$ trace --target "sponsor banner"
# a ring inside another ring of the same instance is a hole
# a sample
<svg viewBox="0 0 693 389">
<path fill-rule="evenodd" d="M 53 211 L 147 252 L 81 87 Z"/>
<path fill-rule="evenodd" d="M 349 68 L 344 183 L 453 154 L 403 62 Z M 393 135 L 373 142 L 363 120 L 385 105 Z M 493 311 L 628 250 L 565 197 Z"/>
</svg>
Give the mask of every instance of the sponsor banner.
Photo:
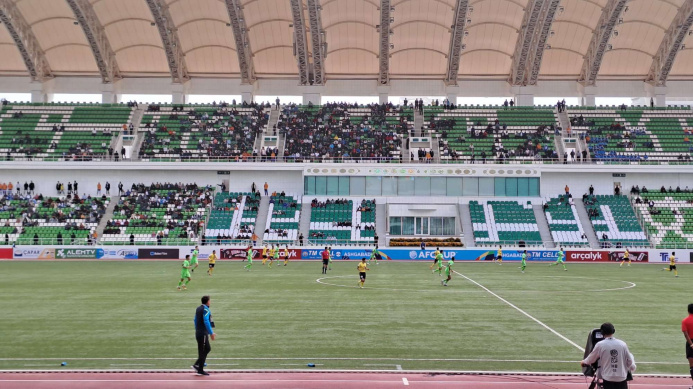
<svg viewBox="0 0 693 389">
<path fill-rule="evenodd" d="M 686 263 L 693 262 L 693 251 L 687 250 L 679 250 L 671 249 L 667 250 L 662 249 L 658 250 L 650 250 L 649 262 L 668 263 L 669 261 L 669 256 L 673 251 L 675 256 L 678 263 Z"/>
<path fill-rule="evenodd" d="M 129 247 L 123 248 L 112 247 L 104 249 L 104 254 L 102 258 L 105 259 L 138 259 L 138 249 Z"/>
<path fill-rule="evenodd" d="M 649 254 L 648 251 L 629 251 L 630 262 L 648 262 L 649 258 Z M 609 260 L 615 262 L 622 261 L 624 256 L 625 251 L 609 251 Z"/>
<path fill-rule="evenodd" d="M 13 249 L 13 259 L 55 259 L 55 248 L 48 248 L 41 246 L 28 246 L 26 247 L 17 247 Z"/>
<path fill-rule="evenodd" d="M 98 259 L 104 256 L 104 249 L 80 248 L 56 248 L 55 251 L 55 259 Z"/>
<path fill-rule="evenodd" d="M 217 251 L 220 259 L 239 260 L 245 260 L 247 257 L 247 248 L 221 248 Z M 289 256 L 289 260 L 298 260 L 302 259 L 302 250 L 293 248 L 288 248 Z M 253 260 L 262 260 L 262 248 L 253 248 Z M 207 259 L 214 248 L 210 248 L 205 251 L 206 255 L 204 258 L 201 250 L 199 259 Z M 285 256 L 283 247 L 279 249 L 279 259 L 283 260 Z M 269 254 L 269 248 L 268 250 L 268 256 Z M 191 248 L 190 252 L 192 252 Z"/>
<path fill-rule="evenodd" d="M 12 248 L 0 248 L 0 259 L 13 259 L 13 252 Z"/>
<path fill-rule="evenodd" d="M 566 261 L 573 262 L 605 262 L 609 261 L 609 252 L 604 250 L 570 251 L 566 251 Z"/>
<path fill-rule="evenodd" d="M 330 253 L 333 260 L 359 260 L 362 258 L 370 258 L 372 252 L 372 248 L 364 248 L 362 249 L 332 249 Z M 322 253 L 325 248 L 319 249 L 305 249 L 301 250 L 301 259 L 310 260 L 317 260 L 322 259 Z M 387 250 L 378 250 L 383 260 L 392 259 L 384 252 Z"/>
<path fill-rule="evenodd" d="M 179 248 L 139 248 L 137 254 L 139 259 L 179 259 Z"/>
<path fill-rule="evenodd" d="M 449 260 L 454 256 L 456 261 L 492 261 L 495 257 L 497 250 L 465 249 L 451 249 L 449 250 L 443 249 L 443 256 L 445 260 Z M 403 249 L 384 249 L 380 251 L 386 255 L 388 259 L 397 260 L 433 260 L 435 250 Z M 557 250 L 527 250 L 527 260 L 532 261 L 555 261 L 557 257 Z M 503 250 L 503 261 L 520 261 L 523 253 L 523 250 Z"/>
</svg>

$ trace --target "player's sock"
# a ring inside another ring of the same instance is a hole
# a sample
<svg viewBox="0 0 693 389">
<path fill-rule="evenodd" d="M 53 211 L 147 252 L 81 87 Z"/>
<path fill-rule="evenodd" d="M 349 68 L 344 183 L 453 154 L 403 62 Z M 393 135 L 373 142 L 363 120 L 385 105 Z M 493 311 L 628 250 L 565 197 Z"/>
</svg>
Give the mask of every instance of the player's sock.
<svg viewBox="0 0 693 389">
<path fill-rule="evenodd" d="M 622 267 L 624 262 L 621 262 L 620 265 L 620 267 Z"/>
<path fill-rule="evenodd" d="M 185 284 L 186 287 L 187 285 L 190 281 L 191 280 L 186 280 L 184 284 Z"/>
<path fill-rule="evenodd" d="M 678 277 L 678 272 L 676 268 L 674 271 L 675 276 Z"/>
<path fill-rule="evenodd" d="M 564 264 L 562 264 L 564 270 L 567 270 L 566 265 Z"/>
<path fill-rule="evenodd" d="M 690 371 L 691 378 L 693 379 L 693 367 L 691 367 L 689 371 Z"/>
<path fill-rule="evenodd" d="M 178 287 L 182 286 L 183 282 L 182 279 L 180 282 L 179 280 Z"/>
</svg>

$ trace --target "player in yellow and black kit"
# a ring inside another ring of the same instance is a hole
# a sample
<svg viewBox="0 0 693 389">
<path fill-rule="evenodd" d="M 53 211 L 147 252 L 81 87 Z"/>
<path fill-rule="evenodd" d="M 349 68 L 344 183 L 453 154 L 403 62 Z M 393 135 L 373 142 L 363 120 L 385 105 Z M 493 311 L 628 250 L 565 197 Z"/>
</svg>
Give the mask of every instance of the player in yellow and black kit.
<svg viewBox="0 0 693 389">
<path fill-rule="evenodd" d="M 670 263 L 668 268 L 664 268 L 661 270 L 672 271 L 673 271 L 675 275 L 675 277 L 678 277 L 678 272 L 676 266 L 676 261 L 675 252 L 672 252 L 669 258 Z"/>
<path fill-rule="evenodd" d="M 631 264 L 630 254 L 628 250 L 626 249 L 623 255 L 623 258 L 620 264 L 620 266 L 621 268 L 626 261 L 628 262 L 628 266 L 632 265 Z"/>
<path fill-rule="evenodd" d="M 360 280 L 358 284 L 360 288 L 363 288 L 366 278 L 366 271 L 370 270 L 367 266 L 366 259 L 362 258 L 361 262 L 357 264 L 357 269 L 359 273 L 359 276 Z"/>
<path fill-rule="evenodd" d="M 267 258 L 267 254 L 268 250 L 267 245 L 266 243 L 263 247 L 262 252 L 262 264 L 263 266 L 266 264 Z"/>
<path fill-rule="evenodd" d="M 284 251 L 284 266 L 287 266 L 289 260 L 289 256 L 288 245 L 286 245 Z"/>
<path fill-rule="evenodd" d="M 495 258 L 499 265 L 502 265 L 502 246 L 498 246 L 500 247 L 498 248 L 496 258 Z"/>
<path fill-rule="evenodd" d="M 216 261 L 217 257 L 216 252 L 217 251 L 213 250 L 208 259 L 208 266 L 209 268 L 207 272 L 209 276 L 212 276 L 214 271 Z"/>
</svg>

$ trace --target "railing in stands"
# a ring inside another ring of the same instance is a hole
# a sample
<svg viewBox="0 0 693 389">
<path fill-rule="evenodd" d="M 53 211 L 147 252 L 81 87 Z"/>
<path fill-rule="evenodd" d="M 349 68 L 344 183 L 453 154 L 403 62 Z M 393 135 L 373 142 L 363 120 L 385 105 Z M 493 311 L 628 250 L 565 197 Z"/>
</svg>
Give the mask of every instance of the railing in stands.
<svg viewBox="0 0 693 389">
<path fill-rule="evenodd" d="M 20 161 L 37 162 L 111 162 L 115 161 L 126 163 L 138 162 L 191 163 L 228 163 L 232 162 L 243 163 L 336 163 L 368 163 L 401 164 L 406 163 L 397 158 L 384 157 L 362 158 L 330 158 L 326 157 L 312 158 L 278 157 L 273 158 L 267 157 L 206 157 L 202 158 L 194 157 L 152 157 L 120 159 L 116 160 L 108 155 L 95 155 L 66 157 L 28 156 L 14 156 L 0 155 L 0 162 Z M 483 159 L 479 158 L 474 160 L 467 159 L 453 160 L 441 159 L 440 164 L 460 165 L 471 164 L 507 164 L 530 165 L 554 165 L 558 164 L 579 165 L 684 165 L 693 165 L 693 160 L 677 159 L 659 159 L 637 160 L 609 159 L 595 159 L 591 161 L 582 161 L 562 162 L 558 159 L 505 159 L 489 158 Z M 407 162 L 407 164 L 425 164 L 434 163 L 424 160 Z"/>
</svg>

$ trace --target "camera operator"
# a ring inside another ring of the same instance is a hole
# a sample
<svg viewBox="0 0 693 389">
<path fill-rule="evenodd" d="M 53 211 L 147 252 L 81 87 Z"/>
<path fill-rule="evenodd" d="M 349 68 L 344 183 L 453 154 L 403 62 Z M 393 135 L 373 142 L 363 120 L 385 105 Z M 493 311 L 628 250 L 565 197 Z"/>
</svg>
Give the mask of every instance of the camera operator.
<svg viewBox="0 0 693 389">
<path fill-rule="evenodd" d="M 633 356 L 630 352 L 626 343 L 613 337 L 615 329 L 612 323 L 603 323 L 600 328 L 605 339 L 596 344 L 591 353 L 581 362 L 582 366 L 590 366 L 599 360 L 599 377 L 603 378 L 603 389 L 628 389 L 627 383 L 628 373 L 635 371 L 636 367 Z"/>
</svg>

